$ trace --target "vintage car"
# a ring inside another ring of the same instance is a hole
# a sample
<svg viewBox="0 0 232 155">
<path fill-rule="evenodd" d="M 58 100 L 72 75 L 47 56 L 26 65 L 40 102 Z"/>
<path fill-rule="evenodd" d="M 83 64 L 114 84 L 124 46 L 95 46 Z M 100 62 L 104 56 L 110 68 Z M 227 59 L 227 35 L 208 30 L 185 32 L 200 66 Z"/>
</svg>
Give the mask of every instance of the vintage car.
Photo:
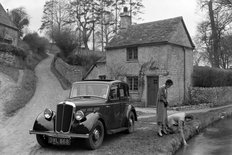
<svg viewBox="0 0 232 155">
<path fill-rule="evenodd" d="M 116 80 L 87 80 L 73 83 L 69 96 L 66 100 L 57 104 L 55 111 L 50 109 L 46 109 L 41 113 L 37 117 L 34 123 L 33 129 L 28 132 L 31 134 L 36 134 L 36 138 L 38 143 L 43 147 L 51 145 L 71 145 L 72 140 L 79 138 L 84 138 L 86 141 L 86 146 L 90 149 L 96 149 L 101 146 L 104 138 L 105 134 L 112 134 L 118 132 L 124 131 L 131 134 L 134 130 L 134 124 L 137 120 L 137 116 L 135 108 L 129 103 L 130 97 L 128 84 L 124 82 Z"/>
</svg>

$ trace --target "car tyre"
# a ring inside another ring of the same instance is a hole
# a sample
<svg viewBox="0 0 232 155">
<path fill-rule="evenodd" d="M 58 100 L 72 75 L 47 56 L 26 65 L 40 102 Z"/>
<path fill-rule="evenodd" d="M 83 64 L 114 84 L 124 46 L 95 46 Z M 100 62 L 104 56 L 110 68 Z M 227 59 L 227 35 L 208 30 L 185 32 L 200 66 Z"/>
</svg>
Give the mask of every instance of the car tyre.
<svg viewBox="0 0 232 155">
<path fill-rule="evenodd" d="M 134 132 L 135 130 L 135 116 L 133 112 L 130 112 L 128 118 L 128 130 L 127 128 L 126 133 L 128 133 L 129 134 Z"/>
<path fill-rule="evenodd" d="M 49 145 L 47 136 L 37 134 L 36 137 L 38 143 L 43 147 L 48 147 Z"/>
<path fill-rule="evenodd" d="M 91 131 L 88 139 L 86 139 L 86 144 L 88 149 L 94 150 L 100 147 L 103 141 L 104 137 L 104 127 L 102 122 L 98 120 Z"/>
</svg>

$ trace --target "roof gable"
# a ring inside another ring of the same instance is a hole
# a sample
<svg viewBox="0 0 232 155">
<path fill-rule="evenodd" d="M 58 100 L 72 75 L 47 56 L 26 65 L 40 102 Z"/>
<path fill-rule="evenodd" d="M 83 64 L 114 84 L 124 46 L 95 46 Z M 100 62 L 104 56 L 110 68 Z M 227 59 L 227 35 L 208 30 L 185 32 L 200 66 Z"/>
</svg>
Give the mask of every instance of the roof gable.
<svg viewBox="0 0 232 155">
<path fill-rule="evenodd" d="M 13 29 L 18 30 L 17 28 L 11 20 L 6 12 L 0 2 L 0 24 L 4 25 L 5 26 L 9 27 Z"/>
<path fill-rule="evenodd" d="M 124 47 L 136 45 L 140 45 L 158 43 L 167 43 L 171 41 L 172 37 L 175 33 L 177 31 L 179 24 L 183 24 L 184 27 L 191 45 L 190 49 L 191 48 L 195 47 L 194 46 L 189 35 L 184 23 L 182 17 L 177 17 L 175 18 L 174 18 L 162 20 L 146 23 L 134 25 L 129 26 L 128 29 L 120 31 L 109 43 L 106 48 L 107 49 Z"/>
</svg>

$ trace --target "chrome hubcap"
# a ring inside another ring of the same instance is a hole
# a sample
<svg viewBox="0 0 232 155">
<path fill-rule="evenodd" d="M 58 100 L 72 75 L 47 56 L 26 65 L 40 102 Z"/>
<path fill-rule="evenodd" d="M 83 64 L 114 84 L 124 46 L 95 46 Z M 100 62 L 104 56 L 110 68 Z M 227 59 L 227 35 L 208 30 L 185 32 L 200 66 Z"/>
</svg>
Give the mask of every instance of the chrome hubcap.
<svg viewBox="0 0 232 155">
<path fill-rule="evenodd" d="M 93 135 L 95 140 L 99 140 L 100 138 L 100 133 L 96 128 L 93 132 Z"/>
</svg>

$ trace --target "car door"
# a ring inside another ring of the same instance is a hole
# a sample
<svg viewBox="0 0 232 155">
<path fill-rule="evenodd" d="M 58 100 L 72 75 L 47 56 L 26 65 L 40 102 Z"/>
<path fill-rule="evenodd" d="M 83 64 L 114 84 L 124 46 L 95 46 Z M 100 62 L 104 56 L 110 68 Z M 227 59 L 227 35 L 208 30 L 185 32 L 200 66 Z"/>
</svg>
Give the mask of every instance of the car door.
<svg viewBox="0 0 232 155">
<path fill-rule="evenodd" d="M 126 118 L 127 109 L 129 104 L 129 89 L 128 85 L 127 85 L 123 83 L 121 83 L 119 87 L 120 101 L 120 106 L 121 104 L 120 109 L 121 107 L 120 112 L 121 112 L 120 117 L 121 126 L 123 126 L 125 124 Z"/>
<path fill-rule="evenodd" d="M 110 88 L 109 97 L 109 101 L 107 106 L 107 110 L 109 110 L 109 115 L 108 124 L 110 129 L 116 129 L 120 127 L 121 110 L 119 89 L 119 84 L 113 84 Z"/>
</svg>

